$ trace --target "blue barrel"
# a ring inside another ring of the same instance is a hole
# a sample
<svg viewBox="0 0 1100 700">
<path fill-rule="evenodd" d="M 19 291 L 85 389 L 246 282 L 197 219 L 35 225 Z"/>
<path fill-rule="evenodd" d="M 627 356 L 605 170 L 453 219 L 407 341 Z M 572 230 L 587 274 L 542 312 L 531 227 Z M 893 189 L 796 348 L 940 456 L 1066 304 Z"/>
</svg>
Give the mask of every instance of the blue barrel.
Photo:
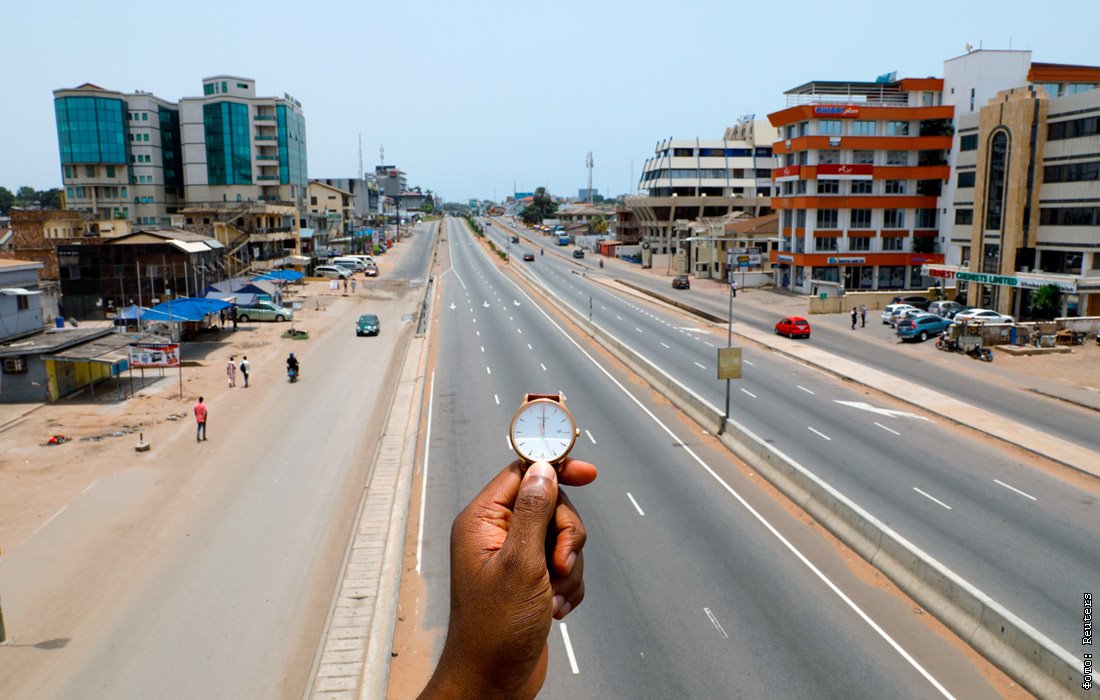
<svg viewBox="0 0 1100 700">
<path fill-rule="evenodd" d="M 64 328 L 65 321 L 64 317 L 59 316 L 55 318 L 55 327 L 59 329 Z"/>
</svg>

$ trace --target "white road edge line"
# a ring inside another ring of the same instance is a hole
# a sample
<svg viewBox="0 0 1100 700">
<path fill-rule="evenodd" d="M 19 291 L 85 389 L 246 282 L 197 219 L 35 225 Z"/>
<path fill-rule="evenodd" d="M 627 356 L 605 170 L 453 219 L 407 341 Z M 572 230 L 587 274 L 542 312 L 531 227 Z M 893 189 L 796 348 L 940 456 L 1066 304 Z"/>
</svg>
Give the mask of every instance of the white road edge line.
<svg viewBox="0 0 1100 700">
<path fill-rule="evenodd" d="M 728 635 L 723 628 L 709 608 L 704 607 L 704 611 L 707 616 L 710 620 L 713 626 L 721 633 L 724 638 L 729 639 Z"/>
<path fill-rule="evenodd" d="M 704 365 L 696 361 L 696 362 L 693 363 L 698 367 L 705 370 L 706 368 Z"/>
<path fill-rule="evenodd" d="M 644 332 L 641 328 L 637 327 L 635 327 L 635 330 L 640 333 L 644 333 Z"/>
<path fill-rule="evenodd" d="M 913 490 L 917 492 L 923 496 L 936 503 L 949 511 L 953 508 L 942 501 L 932 496 L 926 492 L 917 487 L 913 487 Z"/>
<path fill-rule="evenodd" d="M 527 346 L 529 350 L 533 350 L 533 349 L 530 343 L 528 343 Z"/>
<path fill-rule="evenodd" d="M 1033 501 L 1037 501 L 1037 498 L 998 479 L 994 479 L 994 482 L 1029 499 Z"/>
<path fill-rule="evenodd" d="M 593 445 L 597 444 L 596 440 L 595 440 L 590 431 L 586 429 L 585 432 L 588 438 L 589 438 Z"/>
<path fill-rule="evenodd" d="M 757 395 L 756 395 L 746 389 L 742 388 L 740 390 L 744 393 L 748 395 L 753 398 L 757 398 Z"/>
<path fill-rule="evenodd" d="M 798 389 L 802 390 L 803 391 L 812 395 L 815 395 L 815 392 L 800 385 L 796 385 Z"/>
<path fill-rule="evenodd" d="M 627 496 L 637 511 L 639 515 L 644 517 L 645 513 L 630 492 L 627 492 Z"/>
<path fill-rule="evenodd" d="M 832 441 L 830 437 L 810 426 L 807 426 L 808 429 L 828 441 Z"/>
<path fill-rule="evenodd" d="M 574 675 L 579 674 L 579 669 L 571 643 L 567 628 L 566 623 L 560 621 L 559 625 L 561 630 L 562 636 L 571 670 Z"/>
<path fill-rule="evenodd" d="M 671 349 L 670 346 L 663 342 L 659 343 L 665 348 L 667 349 Z"/>
<path fill-rule="evenodd" d="M 434 387 L 435 369 L 431 375 L 427 423 L 425 441 L 420 507 L 417 542 L 416 559 L 416 571 L 419 575 L 421 571 L 424 527 L 426 507 L 426 493 L 428 477 L 430 446 L 432 423 L 432 415 L 434 395 Z"/>
<path fill-rule="evenodd" d="M 956 700 L 954 696 L 855 602 L 845 593 L 747 501 L 669 428 L 640 400 L 633 394 L 606 369 L 542 308 L 513 280 L 505 278 L 542 313 L 547 320 L 639 408 L 667 434 L 744 508 L 831 591 L 923 677 L 944 697 Z M 571 648 L 567 643 L 567 653 L 571 655 Z M 563 622 L 563 637 L 566 636 Z"/>
<path fill-rule="evenodd" d="M 495 394 L 494 395 L 495 404 L 500 405 L 499 395 Z"/>
<path fill-rule="evenodd" d="M 490 374 L 491 376 L 491 368 L 488 366 L 486 366 L 487 374 Z"/>
<path fill-rule="evenodd" d="M 877 422 L 874 422 L 874 426 L 875 425 L 899 437 L 900 432 L 894 430 Z"/>
<path fill-rule="evenodd" d="M 756 365 L 752 362 L 747 360 L 744 360 L 744 364 L 746 364 L 750 366 L 754 366 Z"/>
</svg>

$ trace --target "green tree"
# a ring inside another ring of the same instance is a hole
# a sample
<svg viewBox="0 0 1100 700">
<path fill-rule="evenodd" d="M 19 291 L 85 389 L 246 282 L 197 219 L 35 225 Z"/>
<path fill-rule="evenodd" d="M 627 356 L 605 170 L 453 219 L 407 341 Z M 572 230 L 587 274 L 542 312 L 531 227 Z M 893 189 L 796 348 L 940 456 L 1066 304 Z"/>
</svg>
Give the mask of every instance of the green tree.
<svg viewBox="0 0 1100 700">
<path fill-rule="evenodd" d="M 33 187 L 27 186 L 22 186 L 17 189 L 15 196 L 15 205 L 22 207 L 28 207 L 36 203 L 37 203 L 37 193 Z"/>
<path fill-rule="evenodd" d="M 1034 292 L 1031 297 L 1031 306 L 1036 315 L 1048 319 L 1053 318 L 1054 314 L 1060 306 L 1060 293 L 1058 287 L 1051 284 L 1042 286 Z"/>
<path fill-rule="evenodd" d="M 51 189 L 40 191 L 36 193 L 37 202 L 42 209 L 61 209 L 61 190 L 58 188 L 51 188 Z"/>
<path fill-rule="evenodd" d="M 553 217 L 557 210 L 558 206 L 547 191 L 545 187 L 538 187 L 533 196 L 532 204 L 528 205 L 521 213 L 521 217 L 526 223 L 533 224 L 541 223 L 544 219 Z"/>
<path fill-rule="evenodd" d="M 609 228 L 609 223 L 607 219 L 602 213 L 593 218 L 591 228 L 596 235 L 602 235 L 606 234 Z"/>
<path fill-rule="evenodd" d="M 0 186 L 0 215 L 8 215 L 12 206 L 13 206 L 15 199 L 15 195 L 9 190 L 6 187 Z"/>
</svg>

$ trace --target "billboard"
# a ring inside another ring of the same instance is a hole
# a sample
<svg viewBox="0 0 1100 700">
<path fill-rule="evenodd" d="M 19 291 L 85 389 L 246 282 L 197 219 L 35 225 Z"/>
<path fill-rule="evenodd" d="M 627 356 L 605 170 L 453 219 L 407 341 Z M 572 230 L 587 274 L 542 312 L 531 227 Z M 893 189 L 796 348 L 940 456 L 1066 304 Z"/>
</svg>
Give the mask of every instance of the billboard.
<svg viewBox="0 0 1100 700">
<path fill-rule="evenodd" d="M 176 367 L 180 366 L 179 351 L 179 344 L 136 343 L 129 346 L 130 365 L 134 367 Z"/>
</svg>

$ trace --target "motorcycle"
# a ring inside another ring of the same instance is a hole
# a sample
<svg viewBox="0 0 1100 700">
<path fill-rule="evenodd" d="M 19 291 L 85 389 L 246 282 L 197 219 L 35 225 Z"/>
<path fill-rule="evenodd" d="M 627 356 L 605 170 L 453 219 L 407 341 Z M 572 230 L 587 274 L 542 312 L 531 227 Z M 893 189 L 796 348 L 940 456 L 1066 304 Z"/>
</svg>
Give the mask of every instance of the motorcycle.
<svg viewBox="0 0 1100 700">
<path fill-rule="evenodd" d="M 950 352 L 959 351 L 958 341 L 941 334 L 937 339 L 935 347 L 939 350 Z"/>
<path fill-rule="evenodd" d="M 978 345 L 975 345 L 965 351 L 965 354 L 973 358 L 979 359 L 986 362 L 993 362 L 993 354 L 991 350 Z"/>
<path fill-rule="evenodd" d="M 601 258 L 601 260 L 599 260 L 599 265 L 600 269 L 603 269 L 604 267 L 604 262 Z"/>
<path fill-rule="evenodd" d="M 288 382 L 294 383 L 298 380 L 299 372 L 298 367 L 290 367 L 287 372 Z"/>
</svg>

